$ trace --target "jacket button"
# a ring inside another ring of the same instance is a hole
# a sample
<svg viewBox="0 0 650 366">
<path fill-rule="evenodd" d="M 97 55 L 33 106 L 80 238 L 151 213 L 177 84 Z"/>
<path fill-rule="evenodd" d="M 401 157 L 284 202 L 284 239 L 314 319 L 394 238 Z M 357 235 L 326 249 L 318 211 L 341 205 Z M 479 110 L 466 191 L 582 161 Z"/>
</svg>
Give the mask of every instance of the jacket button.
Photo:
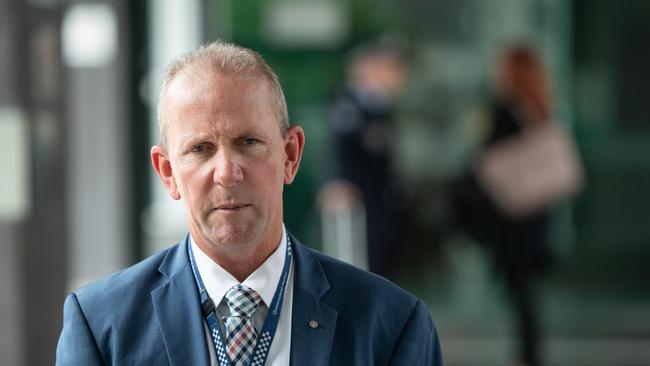
<svg viewBox="0 0 650 366">
<path fill-rule="evenodd" d="M 317 328 L 318 326 L 319 325 L 317 321 L 313 320 L 312 319 L 309 323 L 309 327 L 313 329 Z"/>
</svg>

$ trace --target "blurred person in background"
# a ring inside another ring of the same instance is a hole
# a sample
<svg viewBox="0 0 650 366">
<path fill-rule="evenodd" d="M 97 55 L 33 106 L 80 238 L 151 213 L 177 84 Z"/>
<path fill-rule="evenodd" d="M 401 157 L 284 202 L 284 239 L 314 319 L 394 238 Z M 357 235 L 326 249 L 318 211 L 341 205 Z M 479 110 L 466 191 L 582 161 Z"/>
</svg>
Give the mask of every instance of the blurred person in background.
<svg viewBox="0 0 650 366">
<path fill-rule="evenodd" d="M 177 59 L 166 72 L 160 94 L 158 111 L 160 143 L 151 149 L 152 165 L 172 199 L 183 200 L 190 232 L 183 241 L 109 277 L 79 289 L 67 297 L 64 307 L 64 320 L 56 355 L 58 365 L 140 364 L 145 365 L 329 365 L 443 365 L 437 335 L 426 304 L 390 282 L 305 247 L 286 230 L 283 221 L 283 188 L 294 180 L 299 167 L 305 140 L 302 128 L 289 125 L 286 103 L 276 75 L 257 52 L 231 44 L 216 41 Z"/>
<path fill-rule="evenodd" d="M 518 338 L 518 366 L 537 366 L 541 364 L 539 348 L 540 336 L 538 297 L 538 288 L 540 277 L 551 266 L 553 255 L 550 239 L 550 202 L 542 202 L 526 208 L 526 212 L 514 214 L 497 203 L 498 199 L 507 196 L 511 191 L 522 188 L 525 180 L 518 173 L 498 178 L 509 181 L 508 188 L 498 187 L 502 191 L 495 195 L 488 191 L 481 180 L 480 161 L 477 168 L 463 184 L 457 201 L 462 223 L 472 236 L 487 247 L 494 261 L 496 269 L 505 280 L 508 296 L 515 316 Z M 504 50 L 496 66 L 495 85 L 496 97 L 491 101 L 488 115 L 489 133 L 483 147 L 483 158 L 491 149 L 512 144 L 521 144 L 520 137 L 532 130 L 542 130 L 551 123 L 552 105 L 549 82 L 540 57 L 534 50 L 526 46 L 514 46 Z M 505 172 L 512 172 L 508 166 L 511 162 L 497 162 L 498 168 Z M 543 170 L 544 166 L 529 164 L 526 170 Z M 510 155 L 507 159 L 518 159 L 513 150 L 502 150 Z"/>
<path fill-rule="evenodd" d="M 320 200 L 345 206 L 356 200 L 360 200 L 365 210 L 368 269 L 372 272 L 389 277 L 392 273 L 396 242 L 400 231 L 400 218 L 397 209 L 400 205 L 401 195 L 398 184 L 391 169 L 392 147 L 392 115 L 395 103 L 404 87 L 408 72 L 404 43 L 397 39 L 384 38 L 357 46 L 350 54 L 347 66 L 345 83 L 332 106 L 330 120 L 335 155 L 333 179 L 324 186 L 320 195 Z"/>
<path fill-rule="evenodd" d="M 486 244 L 490 247 L 498 268 L 503 272 L 516 319 L 519 342 L 519 359 L 521 365 L 538 366 L 541 362 L 539 353 L 540 331 L 537 292 L 539 276 L 548 269 L 553 257 L 550 241 L 550 212 L 548 208 L 543 208 L 523 218 L 512 218 L 495 209 L 494 214 L 486 217 L 485 225 L 490 225 L 492 233 L 491 238 L 486 238 Z M 548 78 L 539 56 L 531 49 L 525 46 L 516 46 L 506 50 L 499 61 L 497 67 L 496 87 L 497 97 L 492 103 L 491 112 L 492 130 L 486 144 L 486 148 L 519 134 L 526 128 L 551 123 L 552 104 Z"/>
</svg>

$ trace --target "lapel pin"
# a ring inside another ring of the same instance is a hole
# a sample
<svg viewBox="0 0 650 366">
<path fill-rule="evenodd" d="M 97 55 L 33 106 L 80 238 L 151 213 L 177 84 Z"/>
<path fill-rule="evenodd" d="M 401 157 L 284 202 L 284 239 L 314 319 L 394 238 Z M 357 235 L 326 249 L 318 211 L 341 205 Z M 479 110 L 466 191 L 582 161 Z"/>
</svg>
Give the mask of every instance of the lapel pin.
<svg viewBox="0 0 650 366">
<path fill-rule="evenodd" d="M 309 327 L 313 329 L 316 329 L 318 326 L 319 325 L 317 321 L 313 320 L 312 319 L 309 323 Z"/>
</svg>

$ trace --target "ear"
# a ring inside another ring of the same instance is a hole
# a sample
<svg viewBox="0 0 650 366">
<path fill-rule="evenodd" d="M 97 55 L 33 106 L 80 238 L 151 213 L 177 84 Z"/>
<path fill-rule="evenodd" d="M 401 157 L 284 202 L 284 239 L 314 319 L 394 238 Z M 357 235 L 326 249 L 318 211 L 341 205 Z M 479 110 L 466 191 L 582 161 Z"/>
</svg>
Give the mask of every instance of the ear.
<svg viewBox="0 0 650 366">
<path fill-rule="evenodd" d="M 174 200 L 178 200 L 181 198 L 177 186 L 175 179 L 172 173 L 172 167 L 166 151 L 161 145 L 154 145 L 151 150 L 151 160 L 153 167 L 169 194 Z"/>
<path fill-rule="evenodd" d="M 291 184 L 296 176 L 300 163 L 303 151 L 305 140 L 304 130 L 299 126 L 291 126 L 287 132 L 285 139 L 285 154 L 286 158 L 285 163 L 285 167 L 284 184 Z"/>
</svg>

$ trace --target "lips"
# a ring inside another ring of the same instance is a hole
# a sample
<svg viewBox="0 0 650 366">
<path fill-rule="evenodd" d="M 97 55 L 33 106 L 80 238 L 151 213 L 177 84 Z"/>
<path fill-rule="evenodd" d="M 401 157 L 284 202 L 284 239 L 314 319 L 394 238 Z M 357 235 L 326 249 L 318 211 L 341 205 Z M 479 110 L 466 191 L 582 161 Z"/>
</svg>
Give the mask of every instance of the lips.
<svg viewBox="0 0 650 366">
<path fill-rule="evenodd" d="M 239 202 L 229 202 L 227 203 L 223 203 L 214 208 L 216 209 L 214 210 L 225 211 L 235 211 L 245 207 L 250 206 L 250 204 Z"/>
</svg>

